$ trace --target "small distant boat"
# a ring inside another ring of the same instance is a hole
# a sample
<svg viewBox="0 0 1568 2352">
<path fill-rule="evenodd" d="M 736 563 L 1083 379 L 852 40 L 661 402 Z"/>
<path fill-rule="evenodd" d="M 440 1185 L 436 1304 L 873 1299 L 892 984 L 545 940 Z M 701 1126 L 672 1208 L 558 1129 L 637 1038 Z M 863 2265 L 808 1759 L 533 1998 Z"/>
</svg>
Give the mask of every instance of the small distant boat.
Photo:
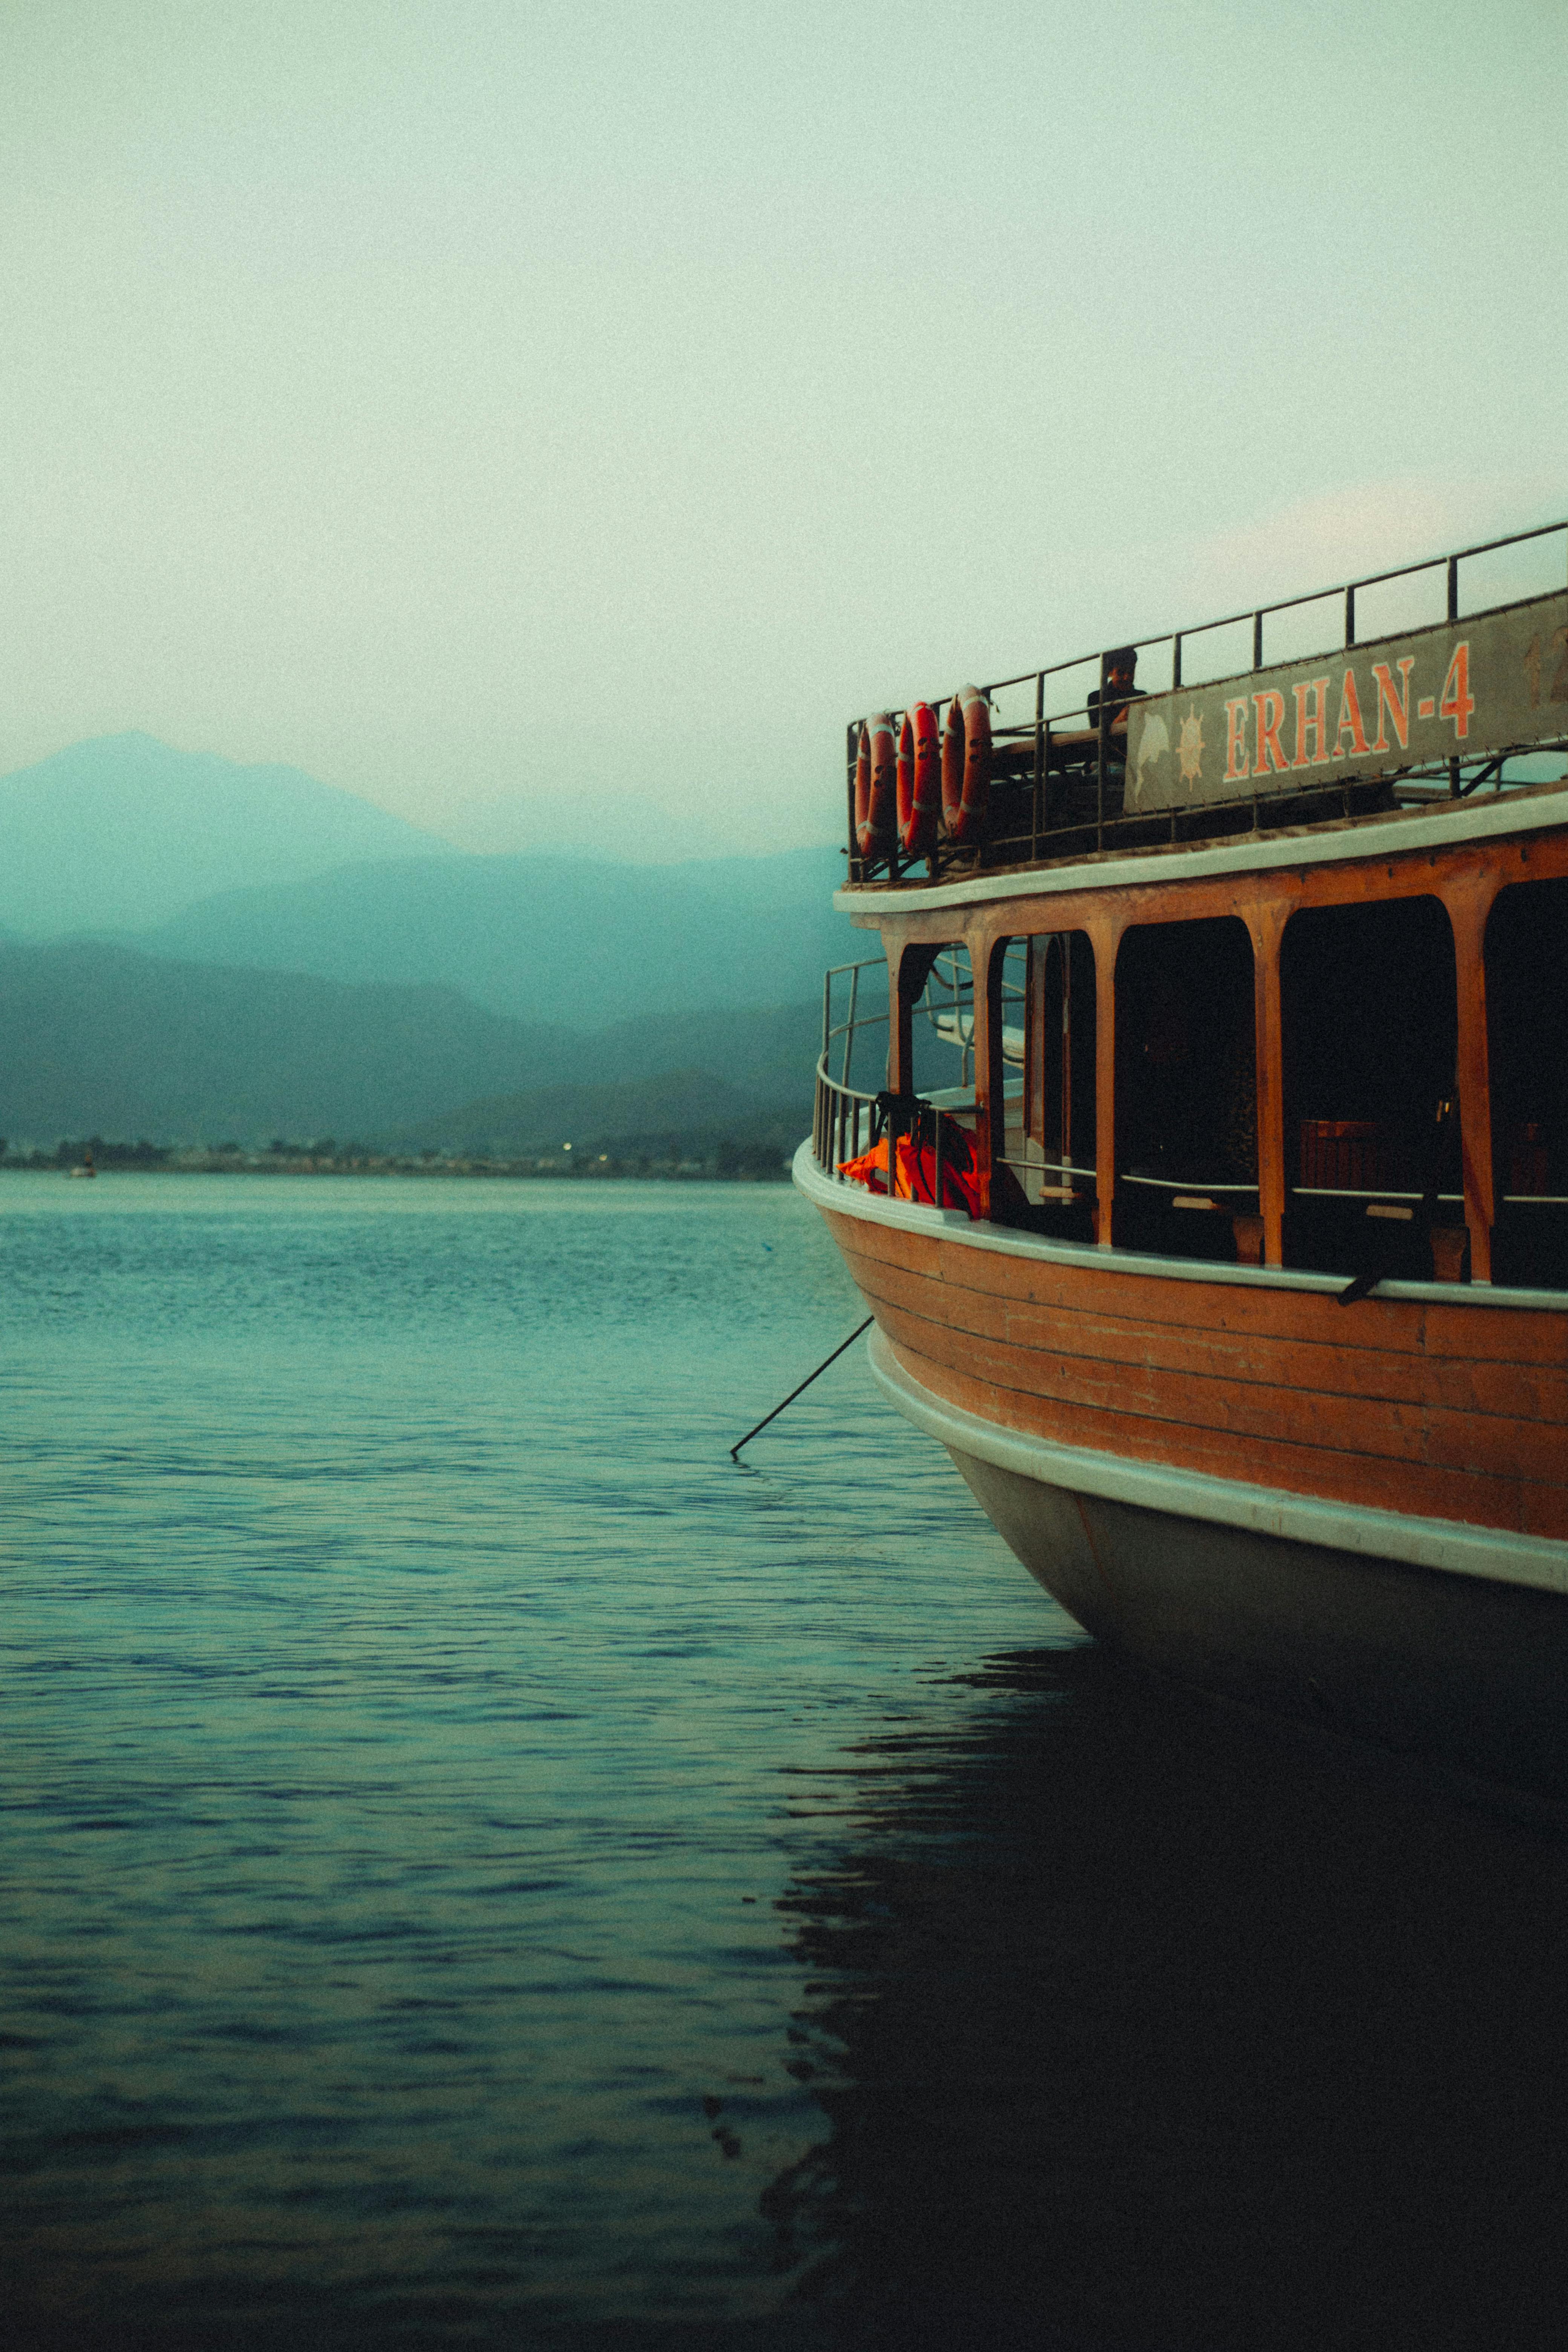
<svg viewBox="0 0 1568 2352">
<path fill-rule="evenodd" d="M 72 1179 L 94 1178 L 97 1172 L 93 1160 L 91 1150 L 89 1146 L 85 1150 L 82 1163 L 70 1169 L 68 1172 Z"/>
<path fill-rule="evenodd" d="M 1356 602 L 1396 575 L 1302 600 L 1335 641 L 1312 659 L 1265 660 L 1279 606 L 1220 625 L 1250 642 L 1251 667 L 1215 678 L 1189 631 L 952 697 L 848 730 L 849 875 L 838 908 L 882 937 L 875 964 L 846 968 L 847 1015 L 837 1019 L 829 975 L 813 1136 L 795 1158 L 795 1183 L 821 1211 L 875 1319 L 869 1363 L 885 1394 L 942 1444 L 1023 1563 L 1087 1628 L 1150 1664 L 1209 1690 L 1445 1759 L 1494 1784 L 1568 1794 L 1568 779 L 1541 778 L 1540 753 L 1568 749 L 1568 593 L 1555 590 L 1461 615 L 1461 563 L 1489 547 L 1419 566 L 1447 589 L 1447 618 L 1396 637 L 1362 638 Z M 934 1033 L 960 1066 L 918 1089 L 914 1044 Z M 874 1027 L 875 1072 L 851 1067 L 858 1031 Z"/>
</svg>

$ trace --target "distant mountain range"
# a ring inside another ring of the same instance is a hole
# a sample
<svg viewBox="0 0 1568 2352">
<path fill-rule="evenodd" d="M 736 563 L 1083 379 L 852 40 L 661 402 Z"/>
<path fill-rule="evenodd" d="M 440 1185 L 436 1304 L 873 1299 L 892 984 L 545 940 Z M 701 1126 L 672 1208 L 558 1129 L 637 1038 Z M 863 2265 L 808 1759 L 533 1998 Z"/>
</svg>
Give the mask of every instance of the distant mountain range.
<svg viewBox="0 0 1568 2352">
<path fill-rule="evenodd" d="M 464 856 L 443 841 L 351 794 L 286 766 L 245 767 L 212 754 L 179 752 L 144 734 L 130 733 L 79 744 L 0 779 L 0 928 L 27 936 L 141 929 L 205 897 L 229 889 L 295 882 L 353 861 Z"/>
<path fill-rule="evenodd" d="M 79 746 L 0 781 L 0 1129 L 16 1142 L 86 1134 L 190 1142 L 325 1135 L 459 1144 L 493 1130 L 499 1144 L 674 1133 L 689 1116 L 706 1128 L 808 1113 L 823 966 L 867 953 L 869 943 L 830 907 L 837 855 L 821 849 L 649 866 L 592 857 L 469 855 L 300 772 L 183 753 L 133 734 Z"/>
<path fill-rule="evenodd" d="M 212 755 L 183 753 L 135 733 L 79 745 L 0 781 L 0 930 L 27 938 L 110 937 L 160 957 L 340 980 L 456 987 L 492 1012 L 524 1021 L 592 1029 L 640 1014 L 799 1001 L 818 990 L 823 966 L 862 951 L 852 928 L 830 908 L 839 859 L 826 848 L 655 866 L 617 862 L 612 840 L 601 855 L 480 856 L 468 853 L 293 769 L 241 767 Z"/>
<path fill-rule="evenodd" d="M 632 1015 L 797 1001 L 819 990 L 824 967 L 868 951 L 830 900 L 842 864 L 831 851 L 810 850 L 658 867 L 553 857 L 468 857 L 349 866 L 308 881 L 210 898 L 134 936 L 135 944 L 161 957 L 304 972 L 340 980 L 429 983 L 457 987 L 490 1010 L 520 1019 L 592 1029 Z"/>
<path fill-rule="evenodd" d="M 689 1109 L 708 1129 L 784 1110 L 801 1129 L 807 1121 L 819 1016 L 816 1003 L 694 1019 L 646 1017 L 589 1035 L 495 1015 L 449 988 L 352 983 L 153 959 L 120 945 L 78 941 L 37 945 L 0 940 L 0 1130 L 14 1143 L 51 1144 L 63 1134 L 190 1142 L 330 1136 L 458 1146 L 490 1138 L 515 1149 L 670 1134 Z M 665 1075 L 679 1069 L 681 1094 Z"/>
</svg>

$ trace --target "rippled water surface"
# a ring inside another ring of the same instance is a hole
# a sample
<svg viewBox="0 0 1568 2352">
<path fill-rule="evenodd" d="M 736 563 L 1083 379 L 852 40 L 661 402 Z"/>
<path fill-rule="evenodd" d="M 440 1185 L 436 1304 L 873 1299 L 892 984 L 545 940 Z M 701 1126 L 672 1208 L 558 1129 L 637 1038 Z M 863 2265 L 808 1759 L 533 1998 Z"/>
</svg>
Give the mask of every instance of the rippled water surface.
<svg viewBox="0 0 1568 2352">
<path fill-rule="evenodd" d="M 1121 1675 L 1034 1588 L 977 1514 L 945 1458 L 880 1404 L 854 1350 L 734 1467 L 727 1446 L 859 1320 L 860 1306 L 813 1213 L 783 1189 L 8 1176 L 0 1187 L 5 1298 L 0 2084 L 5 2326 L 19 2347 L 1026 2345 L 1110 2352 L 1273 2344 L 1559 2343 L 1568 2166 L 1568 1882 L 1556 1837 L 1448 1802 L 1358 1757 L 1321 1757 Z"/>
</svg>

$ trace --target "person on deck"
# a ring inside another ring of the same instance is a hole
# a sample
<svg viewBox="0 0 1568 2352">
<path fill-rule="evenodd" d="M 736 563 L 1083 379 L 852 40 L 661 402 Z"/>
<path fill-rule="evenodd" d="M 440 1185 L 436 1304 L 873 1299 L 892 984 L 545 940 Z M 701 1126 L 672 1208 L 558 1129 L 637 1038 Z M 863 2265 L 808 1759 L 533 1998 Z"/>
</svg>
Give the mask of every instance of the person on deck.
<svg viewBox="0 0 1568 2352">
<path fill-rule="evenodd" d="M 1121 814 L 1123 802 L 1126 751 L 1126 715 L 1131 699 L 1144 698 L 1134 683 L 1137 654 L 1133 646 L 1123 646 L 1103 656 L 1103 697 L 1112 740 L 1108 743 L 1104 814 L 1110 817 Z M 1098 762 L 1098 740 L 1102 688 L 1091 689 L 1087 699 L 1088 728 L 1061 739 L 1061 767 L 1070 779 L 1063 812 L 1078 821 L 1098 814 L 1098 803 L 1091 808 L 1084 798 Z"/>
<path fill-rule="evenodd" d="M 1142 698 L 1142 691 L 1134 685 L 1137 658 L 1136 647 L 1125 646 L 1105 656 L 1105 690 L 1110 726 L 1115 728 L 1125 719 L 1130 698 Z M 1090 691 L 1086 709 L 1091 725 L 1098 730 L 1101 693 L 1098 688 Z"/>
</svg>

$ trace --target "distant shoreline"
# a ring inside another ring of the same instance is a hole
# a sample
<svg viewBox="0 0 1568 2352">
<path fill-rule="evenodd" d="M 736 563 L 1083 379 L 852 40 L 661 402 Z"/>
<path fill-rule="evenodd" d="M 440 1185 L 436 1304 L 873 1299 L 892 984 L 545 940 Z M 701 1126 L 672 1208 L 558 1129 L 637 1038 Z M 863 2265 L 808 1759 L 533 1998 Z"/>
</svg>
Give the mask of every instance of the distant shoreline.
<svg viewBox="0 0 1568 2352">
<path fill-rule="evenodd" d="M 456 1156 L 426 1160 L 378 1155 L 331 1158 L 171 1151 L 168 1155 L 96 1159 L 91 1175 L 206 1175 L 522 1181 L 554 1182 L 615 1181 L 784 1183 L 789 1181 L 788 1163 L 723 1167 L 715 1160 L 645 1160 L 588 1153 L 503 1160 Z M 0 1175 L 25 1173 L 80 1180 L 86 1172 L 79 1161 L 63 1163 L 51 1155 L 0 1158 Z"/>
</svg>

